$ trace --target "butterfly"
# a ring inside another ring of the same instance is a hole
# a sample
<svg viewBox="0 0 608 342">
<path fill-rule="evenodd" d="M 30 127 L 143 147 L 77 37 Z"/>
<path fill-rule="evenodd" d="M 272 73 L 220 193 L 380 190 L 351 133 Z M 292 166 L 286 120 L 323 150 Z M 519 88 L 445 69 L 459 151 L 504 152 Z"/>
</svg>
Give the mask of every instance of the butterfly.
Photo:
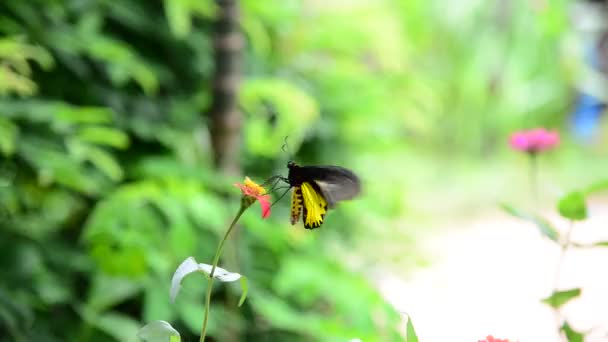
<svg viewBox="0 0 608 342">
<path fill-rule="evenodd" d="M 291 225 L 296 224 L 301 215 L 305 229 L 313 229 L 318 228 L 322 225 L 325 215 L 329 209 L 333 208 L 338 202 L 351 199 L 357 196 L 361 192 L 360 180 L 351 170 L 337 166 L 301 166 L 292 161 L 287 164 L 288 170 L 288 174 L 287 178 L 282 178 L 293 190 L 291 200 Z"/>
</svg>

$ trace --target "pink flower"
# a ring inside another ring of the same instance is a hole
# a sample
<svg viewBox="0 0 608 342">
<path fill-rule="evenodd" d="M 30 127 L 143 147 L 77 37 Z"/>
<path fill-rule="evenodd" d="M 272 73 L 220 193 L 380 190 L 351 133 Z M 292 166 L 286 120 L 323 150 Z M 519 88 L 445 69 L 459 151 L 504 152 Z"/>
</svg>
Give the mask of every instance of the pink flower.
<svg viewBox="0 0 608 342">
<path fill-rule="evenodd" d="M 556 131 L 548 131 L 543 128 L 540 128 L 531 130 L 515 132 L 510 137 L 509 141 L 512 148 L 516 150 L 524 151 L 530 153 L 536 153 L 550 149 L 556 146 L 559 142 L 559 133 Z"/>
<path fill-rule="evenodd" d="M 254 203 L 255 201 L 259 201 L 262 211 L 262 218 L 267 218 L 270 214 L 270 210 L 271 206 L 270 201 L 270 195 L 266 194 L 266 190 L 261 186 L 254 182 L 249 178 L 249 177 L 245 177 L 243 184 L 239 183 L 233 184 L 237 187 L 240 188 L 243 195 L 243 202 L 247 207 Z"/>
<path fill-rule="evenodd" d="M 483 340 L 478 340 L 478 342 L 509 342 L 509 340 L 507 339 L 502 339 L 496 338 L 491 335 L 489 335 Z"/>
</svg>

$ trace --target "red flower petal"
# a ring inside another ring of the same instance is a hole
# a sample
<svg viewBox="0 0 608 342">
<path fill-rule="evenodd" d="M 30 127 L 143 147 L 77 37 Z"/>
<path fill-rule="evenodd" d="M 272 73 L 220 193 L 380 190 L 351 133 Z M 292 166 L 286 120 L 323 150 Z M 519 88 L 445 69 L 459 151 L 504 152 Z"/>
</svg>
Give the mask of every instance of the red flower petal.
<svg viewBox="0 0 608 342">
<path fill-rule="evenodd" d="M 242 194 L 246 195 L 250 195 L 249 193 L 250 191 L 248 187 L 243 184 L 239 183 L 235 183 L 234 186 L 238 187 L 241 190 Z"/>
<path fill-rule="evenodd" d="M 266 218 L 270 216 L 271 205 L 270 200 L 270 195 L 263 195 L 261 196 L 257 196 L 256 198 L 260 204 L 262 211 L 262 218 Z"/>
<path fill-rule="evenodd" d="M 480 340 L 477 342 L 511 342 L 507 339 L 502 339 L 496 338 L 491 335 L 488 335 L 484 340 Z"/>
</svg>

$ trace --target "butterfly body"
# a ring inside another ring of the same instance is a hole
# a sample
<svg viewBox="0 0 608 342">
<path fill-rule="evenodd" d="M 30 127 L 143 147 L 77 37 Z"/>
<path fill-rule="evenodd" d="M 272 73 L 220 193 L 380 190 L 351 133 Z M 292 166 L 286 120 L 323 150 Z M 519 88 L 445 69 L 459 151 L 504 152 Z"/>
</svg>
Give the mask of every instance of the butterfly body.
<svg viewBox="0 0 608 342">
<path fill-rule="evenodd" d="M 301 215 L 306 229 L 312 229 L 319 228 L 322 224 L 326 213 L 329 209 L 334 207 L 339 201 L 351 199 L 358 195 L 360 191 L 360 182 L 357 176 L 350 170 L 337 166 L 300 166 L 293 162 L 288 162 L 288 168 L 289 172 L 286 181 L 293 189 L 291 205 L 291 223 L 295 224 Z"/>
</svg>

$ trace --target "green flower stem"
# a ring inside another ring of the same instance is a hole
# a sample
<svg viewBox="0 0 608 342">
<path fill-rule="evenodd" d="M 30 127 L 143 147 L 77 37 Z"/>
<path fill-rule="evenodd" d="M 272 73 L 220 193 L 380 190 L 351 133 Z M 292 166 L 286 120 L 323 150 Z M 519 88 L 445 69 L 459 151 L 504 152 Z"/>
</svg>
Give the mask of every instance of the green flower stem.
<svg viewBox="0 0 608 342">
<path fill-rule="evenodd" d="M 532 193 L 532 198 L 534 209 L 539 210 L 539 196 L 538 173 L 538 157 L 536 152 L 529 152 L 530 160 L 530 190 Z"/>
<path fill-rule="evenodd" d="M 561 247 L 556 270 L 553 287 L 553 291 L 552 295 L 559 290 L 559 282 L 563 260 L 566 252 L 570 244 L 570 239 L 574 226 L 574 221 L 570 220 L 569 226 L 564 239 L 561 243 Z M 562 316 L 559 309 L 554 309 L 554 314 L 555 319 L 558 330 L 558 335 L 562 336 L 561 330 L 562 322 Z M 554 308 L 556 303 L 557 298 L 553 297 L 552 306 Z"/>
<path fill-rule="evenodd" d="M 557 268 L 554 281 L 554 291 L 558 291 L 559 280 L 561 272 L 561 265 L 562 265 L 565 254 L 570 244 L 570 239 L 574 226 L 574 221 L 570 220 L 569 226 L 564 239 L 562 242 L 561 247 L 560 254 L 558 259 Z"/>
<path fill-rule="evenodd" d="M 210 307 L 211 296 L 215 270 L 219 261 L 224 245 L 229 235 L 244 212 L 252 203 L 244 197 L 243 197 L 240 208 L 219 244 L 216 251 L 213 262 L 211 271 L 209 275 L 208 284 L 206 292 L 206 297 L 204 317 L 200 339 L 199 342 L 204 342 L 206 336 L 208 319 L 209 315 Z"/>
</svg>

